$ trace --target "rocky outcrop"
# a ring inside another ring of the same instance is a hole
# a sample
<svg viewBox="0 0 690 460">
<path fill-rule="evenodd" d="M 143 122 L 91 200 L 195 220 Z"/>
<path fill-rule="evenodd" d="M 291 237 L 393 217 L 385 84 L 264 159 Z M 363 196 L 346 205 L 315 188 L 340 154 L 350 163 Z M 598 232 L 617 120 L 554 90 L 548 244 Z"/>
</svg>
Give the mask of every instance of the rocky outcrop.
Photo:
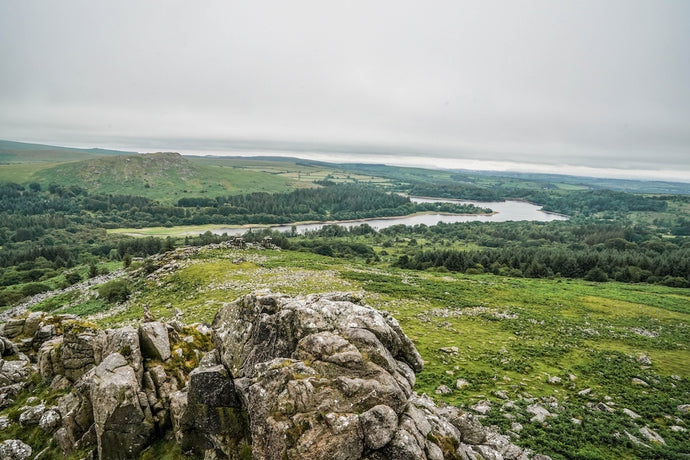
<svg viewBox="0 0 690 460">
<path fill-rule="evenodd" d="M 20 360 L 6 361 L 0 371 L 0 398 L 7 385 L 26 385 L 32 371 L 49 380 L 55 391 L 70 389 L 53 407 L 39 400 L 22 409 L 19 423 L 39 426 L 67 456 L 76 450 L 92 450 L 101 459 L 134 459 L 153 441 L 166 436 L 176 441 L 185 453 L 202 458 L 255 459 L 417 459 L 530 458 L 531 453 L 512 444 L 507 436 L 481 426 L 478 417 L 449 406 L 438 407 L 430 398 L 414 393 L 415 373 L 422 370 L 423 362 L 412 341 L 405 335 L 395 319 L 364 304 L 350 294 L 332 293 L 296 298 L 259 291 L 225 305 L 217 315 L 211 328 L 150 321 L 139 326 L 104 331 L 70 317 L 36 316 L 15 321 L 1 329 L 17 340 L 25 340 L 35 364 L 19 351 Z M 19 352 L 12 345 L 0 340 L 8 351 Z"/>
</svg>

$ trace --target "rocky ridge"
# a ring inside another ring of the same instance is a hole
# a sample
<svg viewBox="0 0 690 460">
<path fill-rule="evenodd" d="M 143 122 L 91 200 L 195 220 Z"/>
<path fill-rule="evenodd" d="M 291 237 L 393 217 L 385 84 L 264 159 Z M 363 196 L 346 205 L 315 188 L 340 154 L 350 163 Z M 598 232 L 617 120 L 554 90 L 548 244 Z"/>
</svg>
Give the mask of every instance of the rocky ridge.
<svg viewBox="0 0 690 460">
<path fill-rule="evenodd" d="M 224 305 L 211 325 L 150 321 L 135 327 L 102 330 L 75 317 L 34 313 L 9 320 L 0 327 L 0 408 L 15 404 L 23 389 L 42 384 L 44 390 L 27 399 L 16 418 L 0 419 L 0 431 L 17 424 L 40 429 L 51 440 L 46 449 L 69 455 L 81 452 L 98 459 L 136 459 L 154 440 L 173 439 L 187 455 L 200 458 L 259 459 L 506 459 L 549 458 L 521 449 L 496 430 L 482 426 L 476 416 L 453 407 L 436 405 L 429 397 L 414 393 L 415 373 L 422 370 L 423 360 L 395 319 L 364 304 L 350 294 L 330 293 L 294 298 L 261 290 Z M 39 458 L 29 445 L 17 439 L 0 443 L 1 458 Z"/>
</svg>

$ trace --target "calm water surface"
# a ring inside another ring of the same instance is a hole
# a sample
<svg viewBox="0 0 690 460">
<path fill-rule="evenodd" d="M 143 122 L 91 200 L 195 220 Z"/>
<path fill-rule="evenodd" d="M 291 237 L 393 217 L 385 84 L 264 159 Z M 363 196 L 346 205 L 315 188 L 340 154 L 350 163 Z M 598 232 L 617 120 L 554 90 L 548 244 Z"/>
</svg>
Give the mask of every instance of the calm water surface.
<svg viewBox="0 0 690 460">
<path fill-rule="evenodd" d="M 492 209 L 496 214 L 490 215 L 462 215 L 428 214 L 387 218 L 375 218 L 352 221 L 338 221 L 303 224 L 295 224 L 297 232 L 301 233 L 320 229 L 325 225 L 336 224 L 349 228 L 366 223 L 377 230 L 400 224 L 414 226 L 412 225 L 424 224 L 428 226 L 434 225 L 440 222 L 449 223 L 478 221 L 483 222 L 495 222 L 518 221 L 524 220 L 546 222 L 556 220 L 568 220 L 567 216 L 542 211 L 539 206 L 526 202 L 521 201 L 487 202 L 434 198 L 411 197 L 412 201 L 417 203 L 448 202 L 462 204 L 474 204 L 475 206 Z M 216 235 L 226 233 L 230 235 L 246 233 L 247 228 L 220 228 L 213 231 Z M 279 231 L 290 231 L 293 224 L 269 226 L 271 229 Z"/>
</svg>

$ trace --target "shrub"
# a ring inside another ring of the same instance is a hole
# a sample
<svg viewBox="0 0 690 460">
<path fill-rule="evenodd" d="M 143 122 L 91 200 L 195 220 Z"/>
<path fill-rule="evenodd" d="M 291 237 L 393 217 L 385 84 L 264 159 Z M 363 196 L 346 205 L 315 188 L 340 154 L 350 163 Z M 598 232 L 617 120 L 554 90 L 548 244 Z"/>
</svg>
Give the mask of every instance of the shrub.
<svg viewBox="0 0 690 460">
<path fill-rule="evenodd" d="M 129 283 L 125 280 L 119 280 L 111 281 L 100 286 L 98 290 L 99 296 L 103 299 L 111 303 L 122 302 L 126 301 L 129 297 L 131 293 Z"/>
<path fill-rule="evenodd" d="M 32 296 L 44 292 L 50 291 L 52 289 L 48 285 L 41 283 L 28 283 L 21 288 L 21 294 L 24 296 Z"/>
</svg>

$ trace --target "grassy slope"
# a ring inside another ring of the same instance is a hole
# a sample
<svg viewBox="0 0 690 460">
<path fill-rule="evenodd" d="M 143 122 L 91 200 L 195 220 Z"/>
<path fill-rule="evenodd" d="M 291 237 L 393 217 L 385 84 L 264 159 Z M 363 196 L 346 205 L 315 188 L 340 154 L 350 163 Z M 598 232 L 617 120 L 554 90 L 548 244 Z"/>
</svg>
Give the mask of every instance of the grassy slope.
<svg viewBox="0 0 690 460">
<path fill-rule="evenodd" d="M 416 344 L 427 365 L 418 376 L 416 390 L 465 408 L 484 398 L 492 401 L 494 407 L 485 420 L 509 431 L 514 420 L 525 426 L 519 442 L 557 458 L 605 458 L 640 457 L 671 458 L 687 444 L 687 434 L 670 430 L 671 425 L 690 426 L 690 415 L 680 413 L 675 406 L 688 403 L 690 387 L 690 290 L 657 286 L 560 280 L 511 278 L 495 276 L 406 271 L 292 251 L 203 250 L 190 258 L 182 257 L 180 267 L 139 284 L 128 304 L 114 308 L 89 300 L 70 306 L 67 312 L 84 315 L 106 327 L 139 322 L 146 304 L 157 318 L 172 318 L 179 307 L 186 322 L 210 322 L 221 305 L 258 288 L 294 295 L 336 290 L 361 293 L 368 304 L 393 314 Z M 631 432 L 640 438 L 638 428 L 647 425 L 663 436 L 669 446 L 636 447 L 626 438 L 615 438 L 615 433 Z M 531 416 L 525 410 L 532 396 L 545 405 L 543 398 L 556 398 L 560 407 L 545 424 L 530 421 Z M 585 408 L 605 400 L 616 411 L 610 414 Z M 503 408 L 499 390 L 516 402 L 515 408 Z M 621 411 L 625 406 L 643 417 L 636 423 Z M 446 396 L 435 395 L 435 389 L 443 383 L 454 391 Z M 651 360 L 651 366 L 641 365 L 637 358 L 646 354 Z M 456 390 L 455 383 L 461 377 L 471 384 Z M 441 352 L 441 347 L 458 347 L 458 354 Z M 644 388 L 632 382 L 634 376 L 650 384 Z M 561 377 L 561 383 L 549 383 L 548 376 Z M 577 392 L 590 388 L 591 394 L 581 397 Z M 60 302 L 52 300 L 51 310 Z M 582 422 L 574 426 L 572 418 Z"/>
<path fill-rule="evenodd" d="M 488 275 L 467 275 L 432 272 L 414 272 L 376 267 L 298 252 L 249 252 L 213 250 L 200 253 L 180 269 L 146 285 L 126 307 L 98 320 L 105 327 L 137 321 L 144 314 L 141 305 L 147 304 L 155 315 L 170 318 L 179 307 L 186 321 L 210 321 L 222 304 L 253 290 L 266 288 L 294 295 L 331 290 L 363 292 L 366 303 L 392 313 L 414 341 L 427 364 L 418 378 L 416 389 L 465 408 L 484 398 L 492 401 L 495 408 L 485 421 L 509 430 L 511 421 L 503 416 L 508 412 L 526 427 L 524 443 L 557 458 L 569 457 L 567 453 L 578 451 L 583 458 L 616 458 L 641 455 L 647 450 L 634 447 L 627 438 L 611 442 L 613 433 L 627 431 L 640 437 L 636 424 L 620 410 L 626 407 L 643 416 L 641 426 L 648 425 L 660 433 L 674 450 L 683 445 L 684 434 L 670 430 L 671 425 L 690 424 L 690 418 L 675 409 L 678 404 L 688 403 L 690 371 L 690 291 L 656 286 L 560 280 L 508 278 Z M 494 392 L 505 391 L 510 399 L 556 397 L 563 412 L 543 425 L 529 420 L 524 399 L 513 410 L 498 410 L 503 402 Z M 609 414 L 586 409 L 586 405 L 609 400 L 616 413 Z M 435 396 L 435 389 L 442 383 L 454 390 L 447 396 Z M 471 385 L 461 390 L 454 388 L 458 378 L 467 379 Z M 639 364 L 638 357 L 645 355 L 653 361 L 650 367 Z M 631 382 L 635 376 L 651 384 L 644 388 Z M 444 353 L 440 348 L 458 346 L 458 354 Z M 670 450 L 649 450 L 653 456 L 666 456 Z M 548 383 L 549 375 L 563 379 L 559 384 Z M 591 387 L 589 396 L 579 396 L 578 392 Z M 582 425 L 573 425 L 572 419 L 582 420 Z M 656 337 L 639 335 L 646 330 Z"/>
<path fill-rule="evenodd" d="M 39 171 L 34 175 L 34 179 L 43 184 L 55 183 L 63 185 L 76 185 L 87 188 L 92 193 L 140 195 L 172 204 L 184 196 L 203 196 L 214 197 L 220 195 L 261 191 L 272 192 L 288 191 L 291 187 L 290 179 L 255 171 L 249 171 L 206 164 L 195 163 L 176 153 L 156 153 L 152 154 L 111 157 L 104 157 L 76 163 L 58 165 L 52 168 Z"/>
</svg>

